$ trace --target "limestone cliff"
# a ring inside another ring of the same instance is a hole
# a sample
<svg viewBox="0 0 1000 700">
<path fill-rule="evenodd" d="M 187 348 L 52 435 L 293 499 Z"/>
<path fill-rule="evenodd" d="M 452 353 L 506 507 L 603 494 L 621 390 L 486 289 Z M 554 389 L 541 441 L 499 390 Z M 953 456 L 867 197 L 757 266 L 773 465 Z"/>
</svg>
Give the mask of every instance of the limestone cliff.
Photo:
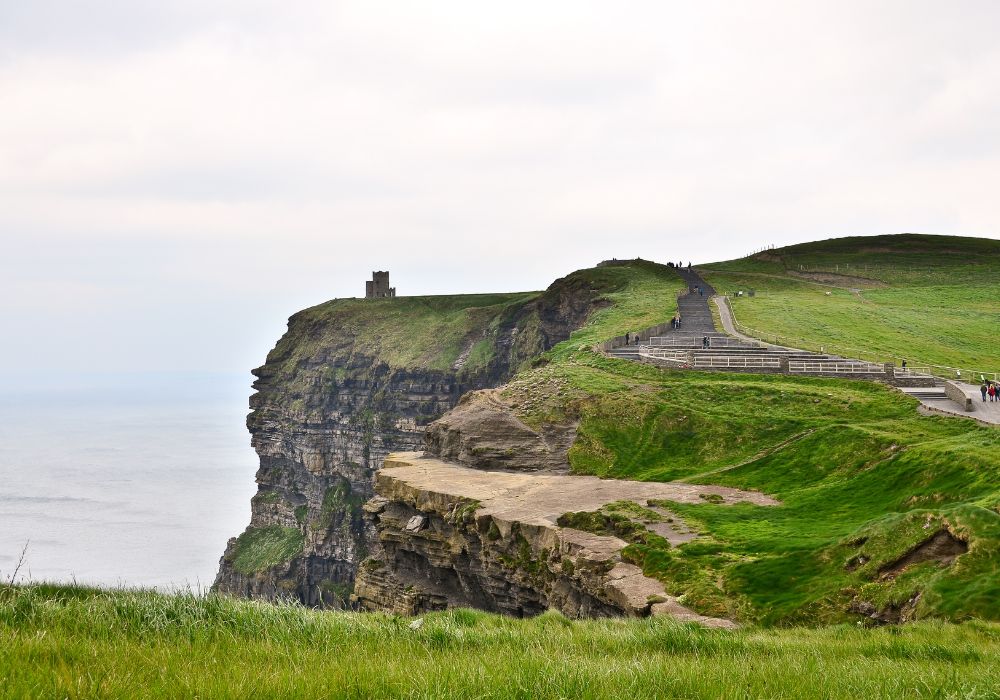
<svg viewBox="0 0 1000 700">
<path fill-rule="evenodd" d="M 448 463 L 416 453 L 391 454 L 377 477 L 375 497 L 364 506 L 377 531 L 378 545 L 372 557 L 362 563 L 354 595 L 362 609 L 386 610 L 409 615 L 455 607 L 472 607 L 521 617 L 535 615 L 553 607 L 571 617 L 668 615 L 713 626 L 732 626 L 731 621 L 698 615 L 667 594 L 662 583 L 643 574 L 643 570 L 621 556 L 627 543 L 618 538 L 559 525 L 561 515 L 576 509 L 591 510 L 617 502 L 634 502 L 640 507 L 663 500 L 697 504 L 709 497 L 723 505 L 746 503 L 775 506 L 776 501 L 758 493 L 715 486 L 597 479 L 593 477 L 519 471 L 494 472 Z"/>
<path fill-rule="evenodd" d="M 360 506 L 373 495 L 373 476 L 389 452 L 416 448 L 423 443 L 425 426 L 454 406 L 466 391 L 499 385 L 530 360 L 569 336 L 597 308 L 604 307 L 609 290 L 581 272 L 556 281 L 544 293 L 333 301 L 293 315 L 287 330 L 256 375 L 247 425 L 260 460 L 250 525 L 239 537 L 229 540 L 214 587 L 230 594 L 263 598 L 292 597 L 310 605 L 342 605 L 352 590 L 358 565 L 371 548 L 373 533 Z"/>
</svg>

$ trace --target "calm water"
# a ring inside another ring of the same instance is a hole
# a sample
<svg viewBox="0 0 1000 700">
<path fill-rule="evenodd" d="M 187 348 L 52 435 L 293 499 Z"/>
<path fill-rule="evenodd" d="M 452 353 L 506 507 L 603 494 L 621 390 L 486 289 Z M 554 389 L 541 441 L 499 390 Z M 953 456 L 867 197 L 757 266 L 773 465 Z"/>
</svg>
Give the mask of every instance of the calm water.
<svg viewBox="0 0 1000 700">
<path fill-rule="evenodd" d="M 103 377 L 77 389 L 49 388 L 8 391 L 0 397 L 0 578 L 9 579 L 25 542 L 29 542 L 21 579 L 168 588 L 210 586 L 228 538 L 239 533 L 247 524 L 256 462 L 244 424 L 250 377 Z"/>
</svg>

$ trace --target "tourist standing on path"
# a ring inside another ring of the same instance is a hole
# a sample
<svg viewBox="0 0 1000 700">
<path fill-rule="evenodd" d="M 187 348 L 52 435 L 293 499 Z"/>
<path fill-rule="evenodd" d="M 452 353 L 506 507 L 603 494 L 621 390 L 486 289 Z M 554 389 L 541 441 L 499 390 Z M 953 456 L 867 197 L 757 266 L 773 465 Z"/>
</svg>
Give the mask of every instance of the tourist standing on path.
<svg viewBox="0 0 1000 700">
<path fill-rule="evenodd" d="M 630 336 L 629 332 L 626 332 L 625 337 L 625 345 L 628 346 L 630 341 Z"/>
<path fill-rule="evenodd" d="M 989 386 L 988 391 L 991 403 L 995 400 L 996 396 L 996 385 L 991 383 Z"/>
<path fill-rule="evenodd" d="M 983 402 L 986 402 L 988 393 L 989 392 L 989 388 L 986 382 L 983 382 L 980 388 L 981 390 L 982 398 Z"/>
</svg>

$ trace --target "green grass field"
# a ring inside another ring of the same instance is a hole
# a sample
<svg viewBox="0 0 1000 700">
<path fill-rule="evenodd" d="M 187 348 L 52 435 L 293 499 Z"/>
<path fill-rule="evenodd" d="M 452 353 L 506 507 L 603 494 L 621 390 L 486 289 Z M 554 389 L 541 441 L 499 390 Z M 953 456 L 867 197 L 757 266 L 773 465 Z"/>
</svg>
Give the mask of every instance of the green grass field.
<svg viewBox="0 0 1000 700">
<path fill-rule="evenodd" d="M 984 623 L 957 625 L 922 623 L 901 628 L 866 629 L 851 625 L 816 629 L 712 631 L 661 619 L 572 622 L 553 612 L 525 621 L 462 610 L 427 615 L 418 629 L 411 629 L 412 620 L 392 616 L 314 611 L 295 605 L 273 605 L 208 596 L 166 595 L 137 591 L 97 591 L 73 587 L 31 586 L 0 589 L 0 697 L 5 698 L 354 698 L 810 698 L 991 698 L 1000 694 L 1000 626 Z"/>
<path fill-rule="evenodd" d="M 907 235 L 841 239 L 786 247 L 744 259 L 701 266 L 706 279 L 722 294 L 754 288 L 756 296 L 732 298 L 733 311 L 742 325 L 798 347 L 899 363 L 906 358 L 911 366 L 932 365 L 961 369 L 964 377 L 1000 371 L 1000 242 L 994 240 Z"/>
</svg>

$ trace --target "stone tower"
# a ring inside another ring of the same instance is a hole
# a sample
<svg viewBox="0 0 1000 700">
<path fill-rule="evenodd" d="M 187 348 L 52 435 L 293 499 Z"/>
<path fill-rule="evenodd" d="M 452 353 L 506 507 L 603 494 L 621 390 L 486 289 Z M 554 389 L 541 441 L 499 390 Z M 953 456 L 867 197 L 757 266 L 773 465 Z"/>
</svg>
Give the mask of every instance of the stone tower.
<svg viewBox="0 0 1000 700">
<path fill-rule="evenodd" d="M 366 298 L 391 298 L 396 296 L 396 289 L 389 286 L 389 271 L 377 271 L 373 273 L 373 279 L 366 282 Z"/>
</svg>

